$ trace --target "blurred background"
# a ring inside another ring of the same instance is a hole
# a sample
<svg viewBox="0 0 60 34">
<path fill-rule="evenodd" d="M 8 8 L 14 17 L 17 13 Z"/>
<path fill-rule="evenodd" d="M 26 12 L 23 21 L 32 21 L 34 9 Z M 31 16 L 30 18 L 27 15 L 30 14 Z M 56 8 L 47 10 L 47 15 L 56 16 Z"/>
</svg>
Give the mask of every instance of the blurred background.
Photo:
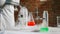
<svg viewBox="0 0 60 34">
<path fill-rule="evenodd" d="M 60 25 L 60 16 L 59 18 L 60 14 L 60 0 L 20 0 L 20 5 L 27 7 L 28 11 L 31 12 L 32 12 L 33 17 L 36 24 L 41 24 L 42 22 L 43 21 L 39 19 L 37 20 L 35 19 L 37 16 L 36 12 L 38 7 L 38 13 L 39 11 L 38 16 L 40 16 L 40 18 L 43 18 L 43 12 L 44 10 L 48 11 L 48 16 L 49 16 L 48 20 L 49 18 L 48 25 L 51 27 L 58 27 L 56 26 Z M 15 10 L 15 14 L 14 12 L 15 17 L 15 21 L 19 20 L 18 19 L 18 16 L 20 8 L 21 7 L 17 6 L 18 10 Z M 16 7 L 16 6 L 15 5 L 15 7 Z M 58 24 L 57 25 L 57 23 L 58 23 Z"/>
</svg>

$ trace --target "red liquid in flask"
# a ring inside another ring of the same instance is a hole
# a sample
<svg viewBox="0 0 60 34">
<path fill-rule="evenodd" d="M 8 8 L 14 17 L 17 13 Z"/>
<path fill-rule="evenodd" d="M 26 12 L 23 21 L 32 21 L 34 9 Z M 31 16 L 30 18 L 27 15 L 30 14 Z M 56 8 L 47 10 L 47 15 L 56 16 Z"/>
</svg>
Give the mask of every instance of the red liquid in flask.
<svg viewBox="0 0 60 34">
<path fill-rule="evenodd" d="M 35 26 L 35 22 L 33 21 L 29 21 L 28 24 L 28 26 Z"/>
</svg>

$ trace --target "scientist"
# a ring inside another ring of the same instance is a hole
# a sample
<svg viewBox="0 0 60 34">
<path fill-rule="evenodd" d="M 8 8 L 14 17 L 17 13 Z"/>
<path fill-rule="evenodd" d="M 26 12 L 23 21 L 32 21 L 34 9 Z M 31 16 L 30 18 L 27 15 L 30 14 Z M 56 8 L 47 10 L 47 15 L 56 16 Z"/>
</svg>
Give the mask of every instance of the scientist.
<svg viewBox="0 0 60 34">
<path fill-rule="evenodd" d="M 0 11 L 1 12 L 3 13 L 0 13 L 2 15 L 0 21 L 1 19 L 1 24 L 2 22 L 5 28 L 6 29 L 13 29 L 15 27 L 14 14 L 14 5 L 17 6 L 19 5 L 20 0 L 0 0 L 0 4 L 1 4 L 0 6 L 2 6 L 3 1 L 4 2 L 5 2 L 3 7 L 2 8 L 2 11 Z"/>
</svg>

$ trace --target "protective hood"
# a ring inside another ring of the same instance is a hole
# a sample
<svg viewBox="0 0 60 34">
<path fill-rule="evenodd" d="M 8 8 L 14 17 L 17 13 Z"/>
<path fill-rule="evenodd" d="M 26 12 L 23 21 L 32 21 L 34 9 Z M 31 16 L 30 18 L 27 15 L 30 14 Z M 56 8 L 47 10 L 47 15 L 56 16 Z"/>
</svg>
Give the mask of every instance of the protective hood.
<svg viewBox="0 0 60 34">
<path fill-rule="evenodd" d="M 6 1 L 7 0 L 0 0 L 0 7 L 4 5 Z"/>
</svg>

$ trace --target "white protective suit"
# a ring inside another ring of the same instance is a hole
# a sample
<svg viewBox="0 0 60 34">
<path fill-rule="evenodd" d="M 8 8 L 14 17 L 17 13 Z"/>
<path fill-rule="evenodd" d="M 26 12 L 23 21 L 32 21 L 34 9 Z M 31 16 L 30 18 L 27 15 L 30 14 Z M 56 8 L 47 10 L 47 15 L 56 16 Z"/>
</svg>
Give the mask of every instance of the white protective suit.
<svg viewBox="0 0 60 34">
<path fill-rule="evenodd" d="M 11 29 L 15 27 L 14 14 L 14 5 L 19 5 L 19 2 L 21 1 L 17 0 L 6 0 L 6 3 L 2 10 L 2 12 L 1 16 L 2 14 L 1 19 L 1 23 L 2 23 L 6 26 L 3 26 L 7 29 Z"/>
<path fill-rule="evenodd" d="M 6 0 L 0 0 L 0 30 L 1 32 L 3 29 L 1 26 L 4 26 L 2 25 L 3 23 L 1 22 L 2 18 L 1 20 L 2 14 L 2 6 L 5 4 Z"/>
</svg>

